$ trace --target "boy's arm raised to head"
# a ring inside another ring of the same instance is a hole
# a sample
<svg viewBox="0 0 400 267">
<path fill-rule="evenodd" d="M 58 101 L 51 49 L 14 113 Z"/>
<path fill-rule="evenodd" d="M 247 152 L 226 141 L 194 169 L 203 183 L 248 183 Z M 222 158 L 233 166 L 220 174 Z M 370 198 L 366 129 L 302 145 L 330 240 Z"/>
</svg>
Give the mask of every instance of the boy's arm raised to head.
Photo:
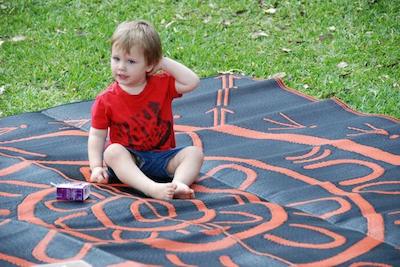
<svg viewBox="0 0 400 267">
<path fill-rule="evenodd" d="M 165 71 L 174 76 L 175 80 L 175 85 L 177 92 L 182 94 L 187 93 L 194 90 L 198 85 L 200 81 L 198 75 L 190 69 L 184 65 L 174 60 L 164 56 L 159 64 L 159 68 Z"/>
</svg>

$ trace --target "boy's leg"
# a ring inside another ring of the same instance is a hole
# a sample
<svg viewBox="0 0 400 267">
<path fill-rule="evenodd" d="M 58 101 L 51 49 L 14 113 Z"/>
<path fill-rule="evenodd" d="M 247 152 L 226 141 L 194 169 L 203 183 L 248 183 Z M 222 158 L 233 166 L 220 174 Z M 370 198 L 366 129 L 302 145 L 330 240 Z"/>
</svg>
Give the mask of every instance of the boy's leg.
<svg viewBox="0 0 400 267">
<path fill-rule="evenodd" d="M 198 177 L 199 172 L 202 165 L 204 157 L 201 149 L 197 147 L 193 146 L 189 146 L 184 148 L 175 155 L 169 162 L 167 168 L 168 173 L 175 174 L 172 183 L 177 185 L 174 196 L 176 198 L 194 198 L 194 191 L 189 187 Z"/>
<path fill-rule="evenodd" d="M 113 169 L 119 180 L 124 183 L 129 185 L 134 188 L 153 198 L 159 199 L 163 199 L 167 200 L 173 198 L 177 185 L 170 183 L 158 183 L 154 181 L 149 178 L 138 168 L 134 159 L 130 153 L 126 148 L 121 145 L 117 144 L 112 144 L 108 146 L 104 152 L 104 160 L 107 165 L 108 166 Z"/>
</svg>

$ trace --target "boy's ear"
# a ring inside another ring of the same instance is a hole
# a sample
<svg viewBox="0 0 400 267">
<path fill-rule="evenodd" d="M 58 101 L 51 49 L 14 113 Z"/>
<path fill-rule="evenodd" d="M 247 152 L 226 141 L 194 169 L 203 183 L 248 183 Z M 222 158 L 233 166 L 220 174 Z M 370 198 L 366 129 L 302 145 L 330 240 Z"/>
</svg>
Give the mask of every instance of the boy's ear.
<svg viewBox="0 0 400 267">
<path fill-rule="evenodd" d="M 148 73 L 146 74 L 152 75 L 156 74 L 159 70 L 160 72 L 160 68 L 159 66 L 160 62 L 156 62 L 158 63 L 147 66 L 146 72 Z"/>
<path fill-rule="evenodd" d="M 155 65 L 151 65 L 147 66 L 146 72 L 149 73 L 153 72 L 153 71 L 155 67 Z"/>
<path fill-rule="evenodd" d="M 147 72 L 150 76 L 151 75 L 158 73 L 161 69 L 162 57 L 160 60 L 153 64 L 148 66 Z"/>
</svg>

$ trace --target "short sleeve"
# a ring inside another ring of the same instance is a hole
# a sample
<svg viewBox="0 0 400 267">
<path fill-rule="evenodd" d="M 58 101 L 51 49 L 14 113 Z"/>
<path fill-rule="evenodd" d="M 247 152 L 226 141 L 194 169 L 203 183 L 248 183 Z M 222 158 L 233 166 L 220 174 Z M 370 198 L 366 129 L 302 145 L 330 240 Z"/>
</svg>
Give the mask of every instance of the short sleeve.
<svg viewBox="0 0 400 267">
<path fill-rule="evenodd" d="M 91 122 L 92 127 L 98 129 L 107 129 L 109 126 L 109 120 L 107 114 L 107 110 L 103 100 L 99 95 L 95 100 L 92 107 L 91 116 L 92 121 Z"/>
</svg>

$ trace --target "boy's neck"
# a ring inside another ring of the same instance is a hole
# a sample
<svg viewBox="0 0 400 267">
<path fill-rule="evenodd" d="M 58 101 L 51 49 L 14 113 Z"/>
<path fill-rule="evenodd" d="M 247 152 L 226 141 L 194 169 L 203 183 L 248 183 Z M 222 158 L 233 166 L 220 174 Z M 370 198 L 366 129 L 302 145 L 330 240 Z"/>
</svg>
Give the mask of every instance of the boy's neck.
<svg viewBox="0 0 400 267">
<path fill-rule="evenodd" d="M 147 80 L 144 81 L 144 82 L 131 87 L 126 86 L 119 83 L 119 85 L 123 91 L 124 90 L 127 93 L 131 95 L 137 95 L 141 93 L 144 89 L 147 83 Z"/>
</svg>

